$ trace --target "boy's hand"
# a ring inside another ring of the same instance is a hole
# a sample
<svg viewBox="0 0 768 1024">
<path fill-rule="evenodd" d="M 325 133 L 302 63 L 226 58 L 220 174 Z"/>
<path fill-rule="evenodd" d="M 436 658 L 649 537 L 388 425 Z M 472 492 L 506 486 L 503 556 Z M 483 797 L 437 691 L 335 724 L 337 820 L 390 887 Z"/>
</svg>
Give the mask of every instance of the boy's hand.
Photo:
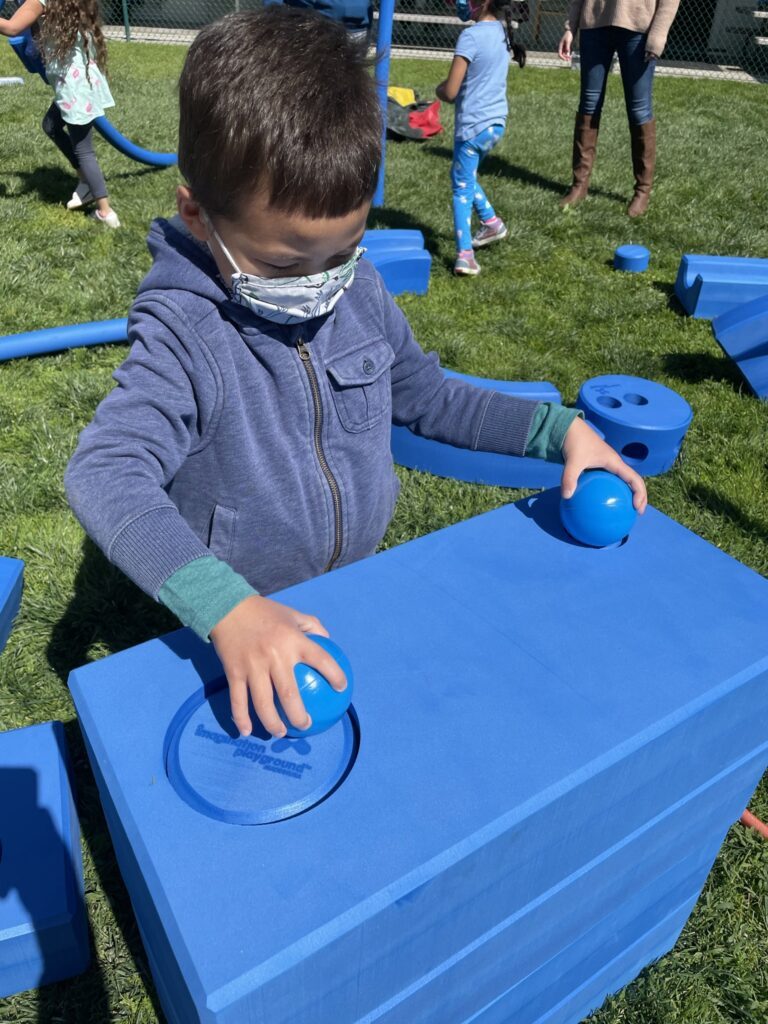
<svg viewBox="0 0 768 1024">
<path fill-rule="evenodd" d="M 574 420 L 567 432 L 562 447 L 562 452 L 565 464 L 561 482 L 561 493 L 564 498 L 572 497 L 579 477 L 584 470 L 595 468 L 604 469 L 615 474 L 627 483 L 633 492 L 633 505 L 637 512 L 643 514 L 647 505 L 647 491 L 642 477 L 624 462 L 615 450 L 603 441 L 581 418 Z"/>
<path fill-rule="evenodd" d="M 286 735 L 286 728 L 275 707 L 274 696 L 275 691 L 287 716 L 293 725 L 300 729 L 308 728 L 311 722 L 300 697 L 293 670 L 298 661 L 309 664 L 324 676 L 333 688 L 340 691 L 346 688 L 346 678 L 335 660 L 322 648 L 304 634 L 312 632 L 328 637 L 327 631 L 316 617 L 303 614 L 277 602 L 258 596 L 251 596 L 242 601 L 212 629 L 210 636 L 223 665 L 229 685 L 232 717 L 242 736 L 250 735 L 252 727 L 248 706 L 249 693 L 257 715 L 265 728 L 276 738 Z"/>
</svg>

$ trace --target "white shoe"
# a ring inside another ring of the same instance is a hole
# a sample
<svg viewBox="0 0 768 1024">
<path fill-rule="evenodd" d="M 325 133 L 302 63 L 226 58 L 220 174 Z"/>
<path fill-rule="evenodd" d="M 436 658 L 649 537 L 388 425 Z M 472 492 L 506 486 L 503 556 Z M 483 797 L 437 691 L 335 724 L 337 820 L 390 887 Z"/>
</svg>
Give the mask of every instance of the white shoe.
<svg viewBox="0 0 768 1024">
<path fill-rule="evenodd" d="M 94 198 L 89 189 L 82 194 L 77 190 L 72 195 L 71 199 L 66 204 L 66 208 L 69 210 L 77 210 L 94 201 Z"/>
<path fill-rule="evenodd" d="M 119 228 L 121 225 L 117 215 L 113 209 L 106 215 L 102 215 L 99 210 L 95 210 L 89 215 L 94 219 L 107 226 L 114 229 Z"/>
</svg>

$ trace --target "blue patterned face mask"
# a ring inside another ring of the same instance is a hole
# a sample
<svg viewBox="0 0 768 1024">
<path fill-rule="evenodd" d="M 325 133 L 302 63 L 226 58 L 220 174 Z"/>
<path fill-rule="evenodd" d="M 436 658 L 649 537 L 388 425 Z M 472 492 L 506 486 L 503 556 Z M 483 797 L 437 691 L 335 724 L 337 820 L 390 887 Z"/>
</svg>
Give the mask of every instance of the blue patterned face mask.
<svg viewBox="0 0 768 1024">
<path fill-rule="evenodd" d="M 231 289 L 233 300 L 250 309 L 259 316 L 284 325 L 301 323 L 329 313 L 353 281 L 357 264 L 366 250 L 358 246 L 353 256 L 340 266 L 317 274 L 294 277 L 267 278 L 242 272 L 211 223 L 211 230 L 225 256 L 234 270 L 231 280 Z"/>
</svg>

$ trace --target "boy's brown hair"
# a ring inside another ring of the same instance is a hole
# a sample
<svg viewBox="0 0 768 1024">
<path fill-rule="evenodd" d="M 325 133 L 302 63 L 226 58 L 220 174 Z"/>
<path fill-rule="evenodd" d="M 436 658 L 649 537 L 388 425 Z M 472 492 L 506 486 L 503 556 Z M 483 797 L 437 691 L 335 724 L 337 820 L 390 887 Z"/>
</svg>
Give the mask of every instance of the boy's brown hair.
<svg viewBox="0 0 768 1024">
<path fill-rule="evenodd" d="M 234 219 L 242 202 L 261 189 L 275 208 L 313 218 L 345 216 L 373 196 L 381 155 L 382 116 L 375 84 L 363 48 L 338 24 L 321 15 L 276 4 L 262 10 L 228 16 L 202 30 L 189 49 L 179 83 L 180 109 L 179 166 L 196 200 L 210 213 Z"/>
</svg>

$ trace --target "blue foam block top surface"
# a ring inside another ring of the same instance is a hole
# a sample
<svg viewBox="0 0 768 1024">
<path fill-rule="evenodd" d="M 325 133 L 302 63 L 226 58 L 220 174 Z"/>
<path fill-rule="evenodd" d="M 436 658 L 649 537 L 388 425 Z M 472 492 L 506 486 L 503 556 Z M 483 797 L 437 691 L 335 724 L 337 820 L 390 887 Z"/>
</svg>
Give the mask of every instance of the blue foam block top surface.
<svg viewBox="0 0 768 1024">
<path fill-rule="evenodd" d="M 605 374 L 588 380 L 581 387 L 577 404 L 588 413 L 596 413 L 598 421 L 633 426 L 645 431 L 679 430 L 687 426 L 692 418 L 692 410 L 688 402 L 673 390 L 659 383 L 631 375 Z"/>
<path fill-rule="evenodd" d="M 519 826 L 527 838 L 542 834 L 540 847 L 513 846 L 521 860 L 515 886 L 535 890 L 535 874 L 579 863 L 606 824 L 601 803 L 615 799 L 621 815 L 652 813 L 666 786 L 685 794 L 726 745 L 730 758 L 759 744 L 760 680 L 768 671 L 768 582 L 652 509 L 638 520 L 627 544 L 598 552 L 570 542 L 559 522 L 557 493 L 546 492 L 290 589 L 279 597 L 319 616 L 355 667 L 360 746 L 352 771 L 330 797 L 307 812 L 272 825 L 241 826 L 213 820 L 182 801 L 166 777 L 163 758 L 167 728 L 183 703 L 222 673 L 213 650 L 183 631 L 74 671 L 70 684 L 101 781 L 191 991 L 202 992 L 211 1015 L 363 926 L 375 947 L 378 916 L 391 907 L 401 922 L 418 920 L 435 880 Z M 417 960 L 378 971 L 378 984 L 402 985 L 400 972 L 430 970 L 429 956 L 464 940 L 471 909 L 462 900 L 463 912 L 435 934 Z M 702 730 L 695 751 L 685 749 L 684 728 L 697 717 L 722 730 L 731 714 L 730 740 L 708 743 Z M 627 796 L 608 768 L 632 756 L 648 777 Z M 675 772 L 657 757 L 658 742 L 681 729 Z M 561 804 L 557 823 L 567 834 L 567 850 L 551 843 L 552 819 L 536 817 Z M 585 807 L 574 794 L 601 777 L 608 789 Z M 244 899 L 269 927 L 248 928 L 248 943 L 242 942 Z M 704 717 L 706 709 L 744 691 L 740 710 Z M 279 753 L 284 760 L 312 764 L 312 753 L 295 746 Z M 750 711 L 752 736 L 744 727 L 745 706 Z M 494 857 L 479 872 L 500 870 Z M 203 879 L 192 900 L 189 880 Z M 249 760 L 259 784 L 264 772 Z"/>
<path fill-rule="evenodd" d="M 650 259 L 650 252 L 646 247 L 632 244 L 619 246 L 615 251 L 614 258 L 614 268 L 620 270 L 627 272 L 641 272 L 647 269 Z"/>
<path fill-rule="evenodd" d="M 88 959 L 88 943 L 82 899 L 82 865 L 78 826 L 70 790 L 63 728 L 60 722 L 48 722 L 0 734 L 0 952 L 0 995 L 6 995 L 84 969 Z"/>
</svg>

